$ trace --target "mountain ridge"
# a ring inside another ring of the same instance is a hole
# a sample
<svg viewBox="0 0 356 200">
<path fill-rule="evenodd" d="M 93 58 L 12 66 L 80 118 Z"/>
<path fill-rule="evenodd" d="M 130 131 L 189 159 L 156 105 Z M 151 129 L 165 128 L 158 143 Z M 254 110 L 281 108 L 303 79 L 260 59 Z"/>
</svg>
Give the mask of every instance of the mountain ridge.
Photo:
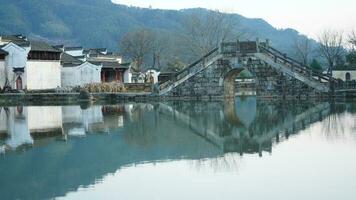
<svg viewBox="0 0 356 200">
<path fill-rule="evenodd" d="M 109 0 L 33 0 L 29 1 L 25 0 L 0 0 L 2 7 L 0 10 L 0 34 L 23 34 L 33 38 L 49 41 L 55 44 L 78 45 L 88 48 L 101 47 L 106 47 L 113 51 L 119 50 L 119 41 L 124 34 L 136 28 L 147 28 L 166 32 L 172 35 L 183 32 L 183 25 L 187 16 L 201 12 L 209 12 L 209 9 L 199 8 L 193 8 L 177 10 L 151 9 L 147 8 L 131 7 L 125 5 L 114 3 Z M 277 29 L 261 18 L 248 18 L 239 14 L 227 13 L 225 15 L 238 24 L 234 29 L 236 31 L 241 31 L 245 33 L 245 39 L 254 40 L 257 38 L 263 40 L 268 38 L 275 47 L 287 53 L 291 53 L 291 47 L 296 39 L 305 37 L 297 31 L 293 29 Z M 315 44 L 315 40 L 310 40 Z"/>
</svg>

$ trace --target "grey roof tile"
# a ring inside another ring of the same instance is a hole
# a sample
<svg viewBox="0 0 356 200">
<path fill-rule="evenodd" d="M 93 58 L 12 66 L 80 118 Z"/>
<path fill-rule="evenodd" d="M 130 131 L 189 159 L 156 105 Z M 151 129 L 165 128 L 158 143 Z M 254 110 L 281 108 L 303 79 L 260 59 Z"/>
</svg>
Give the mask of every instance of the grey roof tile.
<svg viewBox="0 0 356 200">
<path fill-rule="evenodd" d="M 52 52 L 56 52 L 58 53 L 62 52 L 60 50 L 56 49 L 45 42 L 41 41 L 30 41 L 31 47 L 31 51 L 37 51 Z"/>
</svg>

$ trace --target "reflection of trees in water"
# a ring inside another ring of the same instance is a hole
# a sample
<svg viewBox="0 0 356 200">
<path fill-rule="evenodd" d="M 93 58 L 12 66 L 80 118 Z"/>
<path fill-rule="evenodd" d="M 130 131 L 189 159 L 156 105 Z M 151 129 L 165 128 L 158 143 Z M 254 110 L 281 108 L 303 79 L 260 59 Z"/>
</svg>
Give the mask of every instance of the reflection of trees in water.
<svg viewBox="0 0 356 200">
<path fill-rule="evenodd" d="M 198 171 L 211 170 L 215 172 L 227 172 L 229 171 L 234 172 L 238 172 L 243 161 L 242 157 L 235 153 L 227 153 L 219 157 L 217 157 L 205 159 L 194 160 L 188 161 L 192 167 Z"/>
<path fill-rule="evenodd" d="M 339 137 L 344 136 L 345 130 L 342 124 L 342 120 L 343 116 L 339 114 L 333 114 L 329 116 L 323 121 L 322 132 L 326 137 L 331 138 L 335 138 Z"/>
<path fill-rule="evenodd" d="M 355 113 L 356 104 L 354 103 L 350 103 L 348 104 L 333 104 L 331 108 L 331 112 L 332 114 L 330 115 L 323 121 L 322 126 L 322 133 L 326 138 L 331 139 L 344 138 L 349 138 L 346 134 L 349 130 L 346 129 L 350 127 L 345 127 L 350 123 L 354 123 L 349 126 L 354 129 L 350 132 L 354 133 L 356 126 L 356 124 L 353 113 Z M 348 117 L 352 117 L 352 122 L 348 121 Z"/>
</svg>

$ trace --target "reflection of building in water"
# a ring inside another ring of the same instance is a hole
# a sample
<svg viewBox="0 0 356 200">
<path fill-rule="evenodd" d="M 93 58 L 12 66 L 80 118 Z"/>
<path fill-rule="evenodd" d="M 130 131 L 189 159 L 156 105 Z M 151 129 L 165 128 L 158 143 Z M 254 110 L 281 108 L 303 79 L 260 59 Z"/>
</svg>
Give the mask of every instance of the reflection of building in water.
<svg viewBox="0 0 356 200">
<path fill-rule="evenodd" d="M 124 126 L 124 121 L 125 107 L 122 105 L 117 105 L 113 106 L 104 106 L 102 107 L 102 111 L 104 118 L 104 123 L 106 128 L 109 129 L 113 129 L 120 128 Z"/>
<path fill-rule="evenodd" d="M 53 135 L 58 135 L 62 134 L 62 111 L 60 106 L 37 106 L 35 107 L 28 107 L 28 115 L 29 127 L 31 134 L 35 135 L 42 136 L 46 133 Z"/>
<path fill-rule="evenodd" d="M 96 106 L 85 109 L 82 109 L 78 106 L 64 106 L 62 107 L 63 117 L 62 121 L 63 123 L 63 130 L 66 135 L 73 136 L 84 136 L 88 133 L 94 132 L 97 130 L 101 130 L 105 132 L 106 131 L 104 127 L 103 120 L 103 115 L 100 106 Z"/>
<path fill-rule="evenodd" d="M 27 116 L 27 108 L 21 107 L 11 107 L 13 108 L 3 109 L 0 115 L 1 115 L 2 132 L 4 131 L 3 129 L 7 130 L 7 137 L 6 137 L 4 149 L 8 148 L 13 149 L 15 149 L 20 146 L 28 144 L 30 145 L 33 144 L 33 140 L 30 134 Z"/>
<path fill-rule="evenodd" d="M 8 108 L 1 108 L 0 118 L 2 123 L 0 125 L 0 134 L 5 138 L 5 142 L 6 148 L 15 149 L 23 145 L 30 144 L 34 144 L 33 137 L 39 137 L 51 135 L 58 135 L 62 134 L 62 128 L 61 111 L 60 107 L 10 107 Z"/>
<path fill-rule="evenodd" d="M 39 138 L 64 135 L 82 137 L 89 133 L 107 133 L 111 130 L 123 127 L 124 123 L 124 119 L 125 107 L 117 105 L 115 106 L 95 106 L 84 109 L 78 106 L 48 106 L 20 107 L 0 108 L 0 137 L 6 146 L 1 149 L 15 149 L 20 146 L 26 144 L 33 144 L 34 142 L 32 138 Z"/>
<path fill-rule="evenodd" d="M 123 127 L 124 121 L 123 117 L 124 111 L 124 106 L 96 106 L 90 107 L 86 109 L 82 109 L 78 106 L 62 106 L 63 118 L 63 129 L 65 134 L 69 136 L 77 136 L 82 137 L 89 133 L 108 133 L 110 129 L 113 129 Z"/>
</svg>

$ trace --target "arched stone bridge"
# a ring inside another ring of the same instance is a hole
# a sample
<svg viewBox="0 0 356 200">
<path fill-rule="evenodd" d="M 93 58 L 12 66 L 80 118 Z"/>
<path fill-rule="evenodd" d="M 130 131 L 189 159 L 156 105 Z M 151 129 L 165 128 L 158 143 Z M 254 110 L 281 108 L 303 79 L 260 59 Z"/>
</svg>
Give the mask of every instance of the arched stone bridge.
<svg viewBox="0 0 356 200">
<path fill-rule="evenodd" d="M 159 86 L 159 96 L 200 97 L 214 97 L 218 96 L 233 97 L 235 94 L 235 80 L 237 75 L 242 71 L 246 69 L 250 71 L 255 77 L 256 81 L 256 90 L 257 96 L 280 97 L 314 97 L 332 94 L 336 80 L 329 76 L 310 69 L 270 46 L 268 41 L 261 42 L 257 41 L 234 42 L 222 43 L 219 48 L 214 49 L 206 55 L 177 74 L 174 79 Z"/>
</svg>

